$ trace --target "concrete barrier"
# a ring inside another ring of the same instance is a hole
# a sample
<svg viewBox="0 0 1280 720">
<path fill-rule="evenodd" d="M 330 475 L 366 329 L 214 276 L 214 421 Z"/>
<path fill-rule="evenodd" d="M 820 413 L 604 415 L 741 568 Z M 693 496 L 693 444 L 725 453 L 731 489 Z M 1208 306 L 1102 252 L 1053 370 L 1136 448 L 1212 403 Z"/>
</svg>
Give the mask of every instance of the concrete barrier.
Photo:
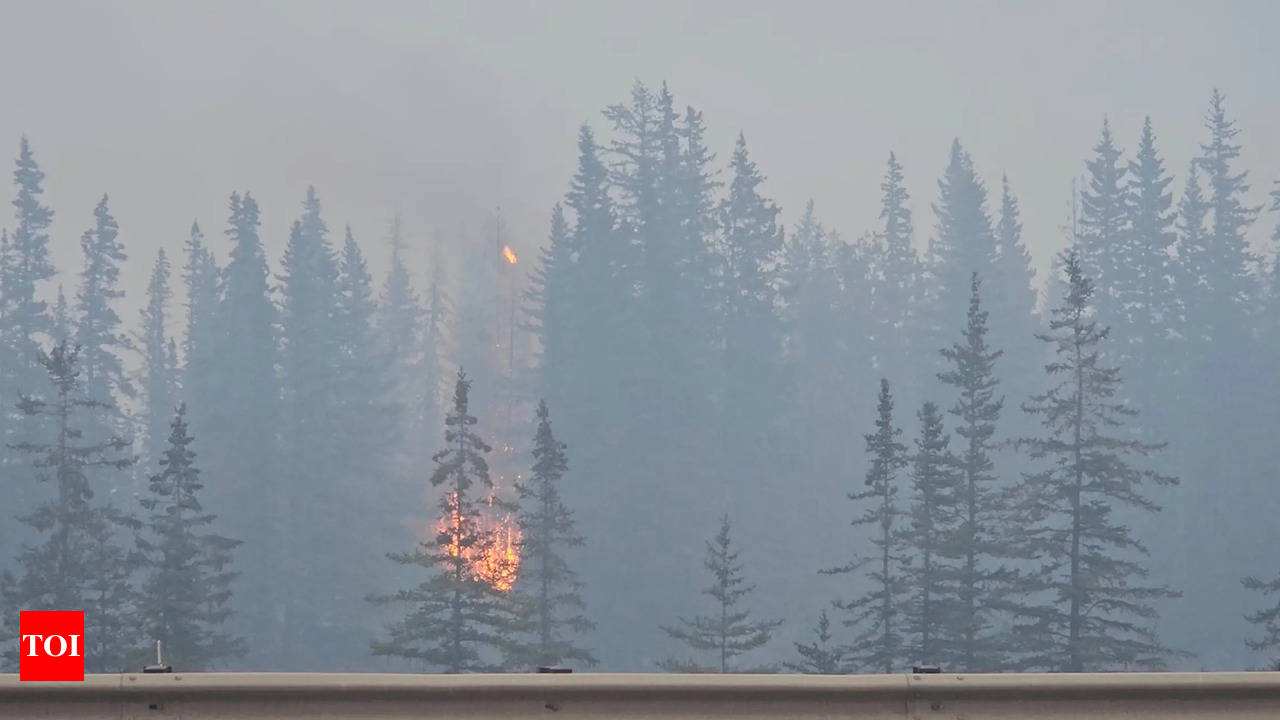
<svg viewBox="0 0 1280 720">
<path fill-rule="evenodd" d="M 297 674 L 281 673 L 177 673 L 165 674 L 90 675 L 83 683 L 20 683 L 15 675 L 0 675 L 0 718 L 159 720 L 350 718 L 389 720 L 413 719 L 612 718 L 771 718 L 871 720 L 1007 720 L 1087 718 L 1100 720 L 1237 719 L 1280 720 L 1280 673 L 1167 673 L 967 675 L 957 674 L 822 676 L 779 675 L 536 674 L 522 675 Z"/>
</svg>

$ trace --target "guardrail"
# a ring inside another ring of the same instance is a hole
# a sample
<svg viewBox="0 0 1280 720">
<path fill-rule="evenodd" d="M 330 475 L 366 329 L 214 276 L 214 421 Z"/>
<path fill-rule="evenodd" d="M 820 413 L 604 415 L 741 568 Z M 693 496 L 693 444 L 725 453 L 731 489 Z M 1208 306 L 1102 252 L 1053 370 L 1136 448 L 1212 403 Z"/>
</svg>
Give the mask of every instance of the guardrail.
<svg viewBox="0 0 1280 720">
<path fill-rule="evenodd" d="M 220 673 L 90 675 L 81 683 L 20 683 L 15 675 L 0 675 L 0 718 L 154 720 L 353 718 L 385 720 L 439 718 L 478 720 L 522 718 L 630 718 L 777 718 L 883 720 L 1004 720 L 1086 718 L 1100 720 L 1217 719 L 1280 719 L 1280 673 L 1253 673 L 979 674 L 857 675 L 853 676 L 606 674 L 471 675 Z"/>
</svg>

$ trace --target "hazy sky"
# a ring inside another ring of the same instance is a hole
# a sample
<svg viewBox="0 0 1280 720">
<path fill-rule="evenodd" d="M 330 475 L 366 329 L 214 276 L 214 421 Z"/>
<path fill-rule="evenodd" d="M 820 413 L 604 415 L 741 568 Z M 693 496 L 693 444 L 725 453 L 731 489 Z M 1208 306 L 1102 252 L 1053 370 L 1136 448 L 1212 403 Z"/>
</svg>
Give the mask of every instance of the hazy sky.
<svg viewBox="0 0 1280 720">
<path fill-rule="evenodd" d="M 528 256 L 545 235 L 549 209 L 562 195 L 575 165 L 575 129 L 585 120 L 605 135 L 600 109 L 625 98 L 633 79 L 670 84 L 678 102 L 704 110 L 713 147 L 724 161 L 742 130 L 789 225 L 810 196 L 825 221 L 851 240 L 874 225 L 884 158 L 893 149 L 906 169 L 920 243 L 933 232 L 931 204 L 952 137 L 966 144 L 991 189 L 1005 170 L 1022 200 L 1026 240 L 1041 267 L 1062 243 L 1072 177 L 1080 174 L 1106 114 L 1126 151 L 1134 146 L 1143 115 L 1150 113 L 1178 187 L 1203 132 L 1201 123 L 1211 88 L 1221 86 L 1239 126 L 1258 204 L 1280 174 L 1280 46 L 1270 40 L 1280 23 L 1278 2 L 742 2 L 273 2 L 8 2 L 0 3 L 0 66 L 4 71 L 0 145 L 10 163 L 22 132 L 29 134 L 48 176 L 48 196 L 55 209 L 55 253 L 65 269 L 78 268 L 78 240 L 101 193 L 108 192 L 130 254 L 128 323 L 157 247 L 178 251 L 192 219 L 198 218 L 223 259 L 226 197 L 234 189 L 252 191 L 262 204 L 264 237 L 274 266 L 308 184 L 316 184 L 332 228 L 351 222 L 380 272 L 385 256 L 380 242 L 393 209 L 400 208 L 412 238 L 422 243 L 435 227 L 452 232 L 463 222 L 479 235 L 493 206 L 502 206 L 517 249 Z M 1253 237 L 1264 241 L 1276 217 L 1265 216 Z M 419 247 L 415 270 L 422 272 L 428 252 Z"/>
</svg>

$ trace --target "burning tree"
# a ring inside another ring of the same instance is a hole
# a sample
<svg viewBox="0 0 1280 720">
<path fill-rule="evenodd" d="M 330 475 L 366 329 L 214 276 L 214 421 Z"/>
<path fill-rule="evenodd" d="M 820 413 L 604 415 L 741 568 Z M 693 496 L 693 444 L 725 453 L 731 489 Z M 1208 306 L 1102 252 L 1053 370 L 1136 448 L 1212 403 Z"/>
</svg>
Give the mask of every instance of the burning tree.
<svg viewBox="0 0 1280 720">
<path fill-rule="evenodd" d="M 452 673 L 500 670 L 496 657 L 506 652 L 516 621 L 504 592 L 511 587 L 518 565 L 517 540 L 499 524 L 497 533 L 486 519 L 482 508 L 509 510 L 496 496 L 485 455 L 492 449 L 473 431 L 478 419 L 469 413 L 468 400 L 471 383 L 460 369 L 455 384 L 453 408 L 446 418 L 445 448 L 433 456 L 436 467 L 429 480 L 434 487 L 446 487 L 440 502 L 442 517 L 433 540 L 421 542 L 414 552 L 388 555 L 393 561 L 406 565 L 417 565 L 432 572 L 425 581 L 410 589 L 369 599 L 376 604 L 409 604 L 409 614 L 387 627 L 387 639 L 372 642 L 372 654 L 407 658 Z"/>
</svg>

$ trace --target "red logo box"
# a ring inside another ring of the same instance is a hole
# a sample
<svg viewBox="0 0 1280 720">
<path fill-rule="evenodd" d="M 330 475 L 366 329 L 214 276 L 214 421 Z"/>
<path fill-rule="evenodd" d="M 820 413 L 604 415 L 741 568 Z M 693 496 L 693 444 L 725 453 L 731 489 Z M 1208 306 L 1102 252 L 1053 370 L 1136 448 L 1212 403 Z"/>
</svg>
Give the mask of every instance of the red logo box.
<svg viewBox="0 0 1280 720">
<path fill-rule="evenodd" d="M 21 611 L 19 647 L 20 663 L 20 681 L 84 681 L 84 611 Z"/>
</svg>

